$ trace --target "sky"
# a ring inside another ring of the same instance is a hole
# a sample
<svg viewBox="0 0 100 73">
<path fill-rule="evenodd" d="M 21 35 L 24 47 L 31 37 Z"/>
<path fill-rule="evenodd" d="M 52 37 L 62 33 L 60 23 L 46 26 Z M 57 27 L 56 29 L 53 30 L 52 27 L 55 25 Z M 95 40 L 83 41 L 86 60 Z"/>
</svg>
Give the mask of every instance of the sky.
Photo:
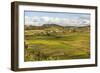
<svg viewBox="0 0 100 73">
<path fill-rule="evenodd" d="M 41 26 L 44 24 L 57 24 L 63 26 L 85 26 L 90 25 L 90 14 L 84 13 L 75 13 L 61 12 L 50 12 L 36 11 L 24 11 L 24 13 L 25 25 L 28 25 Z"/>
</svg>

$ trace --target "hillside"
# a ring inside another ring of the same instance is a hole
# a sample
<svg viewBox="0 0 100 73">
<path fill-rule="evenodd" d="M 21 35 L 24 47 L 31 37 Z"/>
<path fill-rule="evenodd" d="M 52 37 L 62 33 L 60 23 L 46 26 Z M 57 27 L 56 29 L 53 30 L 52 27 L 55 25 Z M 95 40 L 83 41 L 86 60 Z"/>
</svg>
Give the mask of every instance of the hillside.
<svg viewBox="0 0 100 73">
<path fill-rule="evenodd" d="M 41 30 L 54 28 L 57 29 L 61 29 L 59 30 L 63 29 L 62 30 L 66 29 L 70 30 L 74 29 L 72 30 L 79 30 L 83 31 L 81 30 L 85 31 L 83 30 L 87 31 L 85 30 L 89 31 L 90 30 L 90 26 L 89 25 L 87 26 L 61 26 L 57 24 L 44 24 L 41 26 L 35 26 L 29 25 L 31 26 L 25 25 L 24 24 L 24 29 L 27 30 Z"/>
<path fill-rule="evenodd" d="M 79 27 L 71 26 L 62 26 L 55 24 L 45 24 L 42 26 L 27 26 L 25 25 L 24 37 L 25 41 L 24 40 L 25 44 L 25 54 L 24 58 L 26 58 L 23 60 L 28 61 L 34 61 L 55 60 L 76 59 L 85 59 L 90 58 L 90 44 L 89 46 L 90 42 L 90 26 Z"/>
</svg>

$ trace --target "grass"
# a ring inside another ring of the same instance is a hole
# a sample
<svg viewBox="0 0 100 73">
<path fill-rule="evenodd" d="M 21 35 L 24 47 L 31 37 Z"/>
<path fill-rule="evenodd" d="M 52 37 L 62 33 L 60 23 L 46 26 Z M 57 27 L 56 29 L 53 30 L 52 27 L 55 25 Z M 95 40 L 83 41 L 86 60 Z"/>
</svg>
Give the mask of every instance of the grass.
<svg viewBox="0 0 100 73">
<path fill-rule="evenodd" d="M 28 46 L 26 47 L 25 48 L 25 53 L 24 60 L 27 61 L 36 61 L 51 60 L 60 60 L 75 59 L 83 59 L 90 58 L 90 51 L 89 47 L 90 48 L 89 44 L 90 44 L 89 42 L 90 36 L 89 32 L 75 32 L 65 33 L 67 34 L 63 33 L 59 34 L 57 33 L 53 33 L 49 35 L 36 35 L 33 33 L 37 33 L 40 31 L 38 30 L 25 30 L 25 41 L 25 46 Z M 28 35 L 30 36 L 26 36 L 26 35 Z M 43 29 L 42 31 L 44 31 Z"/>
</svg>

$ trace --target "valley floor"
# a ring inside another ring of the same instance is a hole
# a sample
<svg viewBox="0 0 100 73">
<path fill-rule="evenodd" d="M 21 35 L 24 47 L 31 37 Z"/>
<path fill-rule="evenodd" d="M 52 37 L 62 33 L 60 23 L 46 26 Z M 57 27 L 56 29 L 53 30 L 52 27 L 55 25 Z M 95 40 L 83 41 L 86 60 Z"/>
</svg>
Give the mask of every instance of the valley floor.
<svg viewBox="0 0 100 73">
<path fill-rule="evenodd" d="M 75 59 L 83 59 L 90 58 L 90 36 L 89 32 L 72 32 L 68 33 L 59 35 L 55 33 L 52 35 L 35 35 L 27 36 L 25 35 L 25 51 L 24 60 L 27 61 L 42 61 L 49 60 L 47 61 L 52 60 L 60 60 Z M 34 30 L 25 30 L 25 34 L 31 34 L 31 32 L 34 32 Z"/>
</svg>

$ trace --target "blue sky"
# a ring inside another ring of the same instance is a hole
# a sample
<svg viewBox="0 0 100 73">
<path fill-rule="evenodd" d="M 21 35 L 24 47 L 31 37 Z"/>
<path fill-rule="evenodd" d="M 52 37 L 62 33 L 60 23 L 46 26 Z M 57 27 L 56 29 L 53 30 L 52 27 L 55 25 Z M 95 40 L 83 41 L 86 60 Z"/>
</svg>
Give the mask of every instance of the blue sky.
<svg viewBox="0 0 100 73">
<path fill-rule="evenodd" d="M 36 26 L 42 25 L 46 23 L 50 24 L 51 22 L 51 24 L 54 23 L 64 26 L 70 25 L 72 26 L 76 26 L 80 25 L 78 26 L 85 25 L 89 25 L 90 23 L 90 14 L 82 13 L 74 13 L 60 12 L 49 12 L 35 11 L 26 11 L 24 12 L 25 16 L 25 24 L 30 25 L 38 25 Z"/>
</svg>

